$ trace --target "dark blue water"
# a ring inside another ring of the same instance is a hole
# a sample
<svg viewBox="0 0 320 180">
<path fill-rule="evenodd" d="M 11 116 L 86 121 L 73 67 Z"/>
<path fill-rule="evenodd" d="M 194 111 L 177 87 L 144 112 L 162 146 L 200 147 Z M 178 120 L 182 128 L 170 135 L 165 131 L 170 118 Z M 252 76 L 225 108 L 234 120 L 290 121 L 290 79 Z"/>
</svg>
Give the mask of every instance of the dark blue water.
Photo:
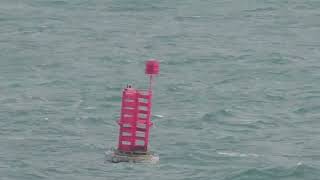
<svg viewBox="0 0 320 180">
<path fill-rule="evenodd" d="M 86 180 L 90 179 L 127 180 L 131 179 L 238 180 L 318 180 L 320 176 L 319 142 L 320 138 L 320 75 L 319 71 L 320 63 L 320 2 L 315 0 L 263 0 L 259 1 L 205 0 L 198 1 L 190 0 L 90 0 L 56 0 L 0 0 L 0 180 L 34 180 L 41 179 Z M 157 78 L 154 95 L 153 120 L 155 124 L 151 134 L 151 149 L 160 155 L 159 164 L 116 164 L 104 163 L 104 151 L 116 146 L 118 128 L 116 122 L 119 116 L 121 90 L 128 82 L 139 88 L 147 88 L 147 79 L 144 74 L 144 61 L 154 57 L 161 61 L 161 75 Z"/>
</svg>

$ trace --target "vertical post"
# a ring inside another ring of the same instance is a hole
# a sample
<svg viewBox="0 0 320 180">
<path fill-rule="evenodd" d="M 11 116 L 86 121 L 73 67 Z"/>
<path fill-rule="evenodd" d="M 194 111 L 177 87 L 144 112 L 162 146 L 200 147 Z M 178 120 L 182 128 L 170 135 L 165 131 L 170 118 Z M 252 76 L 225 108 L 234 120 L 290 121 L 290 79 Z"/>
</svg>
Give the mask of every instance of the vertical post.
<svg viewBox="0 0 320 180">
<path fill-rule="evenodd" d="M 149 86 L 148 90 L 151 91 L 152 91 L 153 85 L 153 77 L 151 74 L 149 77 Z"/>
</svg>

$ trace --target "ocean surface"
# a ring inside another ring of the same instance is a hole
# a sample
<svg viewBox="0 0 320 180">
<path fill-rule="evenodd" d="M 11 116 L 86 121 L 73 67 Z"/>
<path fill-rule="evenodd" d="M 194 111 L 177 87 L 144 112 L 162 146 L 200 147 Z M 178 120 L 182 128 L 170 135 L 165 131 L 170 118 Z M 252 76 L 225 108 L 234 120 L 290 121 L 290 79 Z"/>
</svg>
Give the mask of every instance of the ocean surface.
<svg viewBox="0 0 320 180">
<path fill-rule="evenodd" d="M 320 0 L 314 0 L 170 0 L 0 0 L 0 180 L 7 180 L 208 180 L 320 180 Z M 144 61 L 154 57 L 161 62 L 161 73 L 155 80 L 155 87 L 150 149 L 159 155 L 160 160 L 158 164 L 105 163 L 105 151 L 117 146 L 118 127 L 117 122 L 120 112 L 121 90 L 129 83 L 138 88 L 147 88 L 148 79 L 144 74 Z"/>
</svg>

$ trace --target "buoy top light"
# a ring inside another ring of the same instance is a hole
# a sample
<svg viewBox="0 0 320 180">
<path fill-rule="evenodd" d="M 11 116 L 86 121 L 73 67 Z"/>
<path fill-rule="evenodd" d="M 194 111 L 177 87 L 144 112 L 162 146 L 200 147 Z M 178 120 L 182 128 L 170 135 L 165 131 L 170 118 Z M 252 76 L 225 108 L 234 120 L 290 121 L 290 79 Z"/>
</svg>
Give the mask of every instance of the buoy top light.
<svg viewBox="0 0 320 180">
<path fill-rule="evenodd" d="M 159 63 L 158 61 L 154 59 L 149 59 L 151 60 L 146 61 L 146 66 L 145 73 L 151 75 L 158 75 L 159 73 Z"/>
</svg>

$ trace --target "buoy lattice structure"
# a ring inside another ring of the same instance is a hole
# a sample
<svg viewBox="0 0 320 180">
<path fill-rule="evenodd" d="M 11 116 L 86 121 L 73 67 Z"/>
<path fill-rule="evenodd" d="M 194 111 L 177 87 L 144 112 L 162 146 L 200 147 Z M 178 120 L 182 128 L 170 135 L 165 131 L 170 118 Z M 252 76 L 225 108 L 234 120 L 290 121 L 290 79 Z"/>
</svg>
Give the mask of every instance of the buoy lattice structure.
<svg viewBox="0 0 320 180">
<path fill-rule="evenodd" d="M 119 131 L 119 135 L 118 150 L 122 152 L 137 153 L 146 152 L 147 150 L 149 139 L 149 131 L 152 124 L 150 119 L 151 109 L 151 98 L 152 94 L 148 91 L 137 90 L 131 87 L 128 87 L 123 90 L 122 101 L 121 117 L 118 123 L 120 127 Z"/>
<path fill-rule="evenodd" d="M 152 96 L 153 90 L 152 92 L 153 77 L 159 74 L 159 61 L 152 59 L 145 62 L 146 63 L 145 73 L 150 76 L 149 86 L 148 90 L 139 90 L 134 88 L 129 85 L 123 89 L 122 94 L 121 113 L 120 118 L 118 122 L 119 128 L 118 147 L 111 153 L 111 157 L 108 159 L 112 162 L 140 162 L 153 161 L 157 159 L 155 155 L 148 150 L 150 129 L 153 124 L 151 120 Z"/>
</svg>

